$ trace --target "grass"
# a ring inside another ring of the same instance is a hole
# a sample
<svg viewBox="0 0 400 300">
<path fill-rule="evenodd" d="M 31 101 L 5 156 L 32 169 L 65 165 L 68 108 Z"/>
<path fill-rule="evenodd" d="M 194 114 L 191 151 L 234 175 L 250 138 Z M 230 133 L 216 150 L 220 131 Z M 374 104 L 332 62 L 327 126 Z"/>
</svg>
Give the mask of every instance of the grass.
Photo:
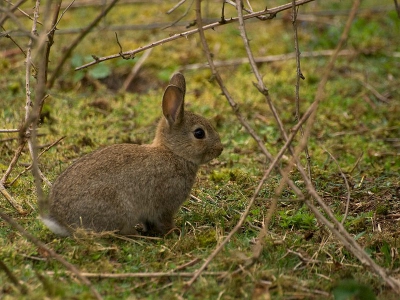
<svg viewBox="0 0 400 300">
<path fill-rule="evenodd" d="M 346 48 L 360 51 L 360 55 L 339 57 L 327 86 L 325 100 L 321 103 L 309 146 L 314 184 L 340 221 L 343 217 L 347 191 L 337 166 L 323 149 L 328 149 L 338 161 L 350 184 L 351 202 L 345 226 L 376 262 L 388 269 L 398 278 L 400 269 L 398 216 L 400 210 L 399 179 L 400 94 L 398 89 L 400 73 L 398 30 L 400 21 L 393 9 L 393 1 L 381 1 L 378 8 L 374 1 L 363 1 L 361 11 L 353 25 Z M 225 150 L 213 164 L 202 167 L 192 192 L 200 201 L 189 199 L 176 216 L 177 233 L 156 240 L 140 239 L 124 240 L 110 236 L 79 235 L 73 238 L 57 238 L 39 221 L 33 179 L 29 172 L 22 175 L 8 190 L 29 213 L 24 216 L 18 215 L 3 197 L 0 201 L 1 209 L 13 217 L 25 228 L 84 272 L 103 273 L 167 272 L 198 258 L 199 262 L 181 271 L 193 272 L 236 224 L 266 167 L 266 161 L 254 142 L 238 122 L 207 69 L 184 71 L 188 83 L 187 108 L 211 119 L 221 136 Z M 160 113 L 160 98 L 171 72 L 182 66 L 205 61 L 198 37 L 194 36 L 155 48 L 126 94 L 116 92 L 136 61 L 113 60 L 87 71 L 73 72 L 73 68 L 87 60 L 90 55 L 104 56 L 119 52 L 114 32 L 103 29 L 89 34 L 76 49 L 45 104 L 39 142 L 42 147 L 65 135 L 64 141 L 46 152 L 40 162 L 42 171 L 52 181 L 75 159 L 104 145 L 123 142 L 150 143 Z M 313 216 L 288 190 L 284 192 L 266 238 L 266 246 L 259 261 L 241 273 L 234 273 L 252 253 L 252 247 L 269 206 L 269 200 L 281 177 L 274 175 L 269 178 L 244 225 L 209 266 L 208 271 L 229 272 L 226 277 L 203 275 L 186 295 L 186 299 L 264 299 L 269 294 L 272 299 L 315 299 L 357 296 L 362 299 L 397 299 L 396 295 L 374 274 L 364 268 Z M 0 270 L 0 299 L 84 299 L 92 297 L 88 289 L 68 276 L 64 268 L 0 220 L 0 258 L 29 289 L 29 297 L 22 294 Z M 282 141 L 272 115 L 262 97 L 251 84 L 254 80 L 248 64 L 220 69 L 225 83 L 251 124 L 274 155 L 281 148 Z M 300 46 L 302 51 L 331 49 L 335 47 L 346 19 L 340 12 L 349 8 L 351 3 L 318 3 L 300 7 L 300 13 L 316 12 L 314 21 L 299 22 Z M 176 299 L 182 292 L 186 278 L 171 277 L 155 278 L 90 279 L 105 299 Z M 6 56 L 4 51 L 0 59 L 0 107 L 0 128 L 18 128 L 24 117 L 25 92 L 23 55 Z M 260 65 L 266 84 L 288 130 L 295 124 L 294 111 L 295 62 L 291 60 Z M 292 23 L 281 14 L 271 22 L 250 21 L 247 25 L 255 55 L 260 56 L 293 52 Z M 172 3 L 116 5 L 103 25 L 166 23 L 174 21 L 186 8 L 181 8 L 170 15 L 164 15 Z M 246 57 L 236 25 L 231 24 L 205 33 L 217 60 Z M 328 58 L 302 58 L 302 71 L 306 78 L 301 84 L 301 111 L 313 101 L 320 74 Z M 164 30 L 120 30 L 117 36 L 126 51 L 185 29 L 181 27 Z M 81 27 L 99 12 L 100 7 L 69 10 L 58 26 L 60 30 Z M 0 139 L 0 172 L 4 173 L 18 144 L 13 134 L 1 134 Z M 61 33 L 56 37 L 51 56 L 50 72 L 61 57 L 62 49 L 73 36 Z M 9 183 L 31 162 L 26 149 L 10 177 Z M 208 1 L 208 18 L 219 18 L 219 3 Z M 380 101 L 363 83 L 368 83 L 388 99 L 388 103 Z M 0 46 L 7 50 L 16 48 L 8 39 L 1 39 Z M 297 171 L 291 176 L 302 190 L 304 185 Z M 255 9 L 263 9 L 263 4 L 253 0 Z M 30 20 L 20 18 L 22 24 L 30 28 Z M 15 36 L 18 42 L 25 46 L 26 38 Z M 285 1 L 275 1 L 267 6 L 279 5 Z M 234 9 L 228 8 L 227 15 L 235 15 Z M 195 16 L 193 11 L 185 20 L 189 21 Z M 4 23 L 8 31 L 14 23 Z"/>
</svg>

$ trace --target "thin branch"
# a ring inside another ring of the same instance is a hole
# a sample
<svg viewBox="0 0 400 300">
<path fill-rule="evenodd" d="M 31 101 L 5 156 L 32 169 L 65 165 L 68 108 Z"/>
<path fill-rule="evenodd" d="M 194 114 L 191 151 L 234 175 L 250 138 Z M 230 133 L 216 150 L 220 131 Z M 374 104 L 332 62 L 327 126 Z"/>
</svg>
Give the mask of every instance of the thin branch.
<svg viewBox="0 0 400 300">
<path fill-rule="evenodd" d="M 63 56 L 60 60 L 51 77 L 48 82 L 47 87 L 50 88 L 52 87 L 62 68 L 66 61 L 70 56 L 72 52 L 76 47 L 91 30 L 94 27 L 99 23 L 101 19 L 105 17 L 111 9 L 118 1 L 119 0 L 112 0 L 111 2 L 86 28 L 81 31 L 81 32 L 69 46 L 65 51 Z"/>
<path fill-rule="evenodd" d="M 332 220 L 335 228 L 340 228 L 340 230 L 332 231 L 334 233 L 340 235 L 339 239 L 343 241 L 345 246 L 364 264 L 370 267 L 384 278 L 385 281 L 393 288 L 397 291 L 398 282 L 386 274 L 385 270 L 380 267 L 369 257 L 365 257 L 365 253 L 362 249 L 347 232 L 339 222 L 335 218 L 331 210 L 324 202 L 315 190 L 308 176 L 302 167 L 297 155 L 294 155 L 293 157 L 299 170 L 307 185 L 307 189 Z M 320 101 L 322 101 L 324 95 L 323 91 L 330 71 L 332 69 L 338 53 L 343 44 L 347 38 L 348 33 L 351 23 L 352 18 L 354 18 L 356 12 L 359 4 L 358 0 L 354 5 L 347 23 L 344 32 L 336 49 L 327 66 L 325 74 L 319 85 L 315 100 L 303 116 L 302 120 L 309 118 L 305 133 L 301 140 L 300 145 L 294 153 L 298 153 L 306 144 L 311 131 L 311 126 L 314 122 L 317 108 Z M 201 25 L 200 2 L 197 2 L 197 8 L 196 12 L 197 18 L 197 23 L 199 27 L 199 31 L 205 52 L 214 76 L 219 83 L 220 78 L 213 65 L 204 35 Z M 222 248 L 223 247 L 217 247 L 202 266 L 199 270 L 197 270 L 194 276 L 185 286 L 189 287 Z M 238 112 L 238 108 L 234 102 L 232 106 L 236 114 Z M 291 143 L 283 130 L 285 140 L 287 144 Z M 300 121 L 295 127 L 299 128 L 302 124 Z M 307 205 L 313 205 L 310 201 L 306 200 Z M 224 242 L 226 242 L 230 236 L 228 236 Z M 326 225 L 330 228 L 331 223 Z M 221 86 L 221 90 L 225 87 Z M 293 137 L 292 133 L 289 137 Z M 320 215 L 319 211 L 316 209 Z"/>
<path fill-rule="evenodd" d="M 151 53 L 153 49 L 154 48 L 152 48 L 145 50 L 142 56 L 138 60 L 133 67 L 130 73 L 124 82 L 122 86 L 119 91 L 120 92 L 125 92 L 138 73 L 140 69 Z"/>
<path fill-rule="evenodd" d="M 214 258 L 224 247 L 235 233 L 240 229 L 250 210 L 265 181 L 271 172 L 276 166 L 283 154 L 289 146 L 300 127 L 307 119 L 311 115 L 306 113 L 297 125 L 293 128 L 289 138 L 274 159 L 265 148 L 264 144 L 260 141 L 259 145 L 260 147 L 266 155 L 272 161 L 269 167 L 264 174 L 264 175 L 256 189 L 253 196 L 250 200 L 246 209 L 242 214 L 239 221 L 228 235 L 209 256 L 202 266 L 197 270 L 192 278 L 185 285 L 187 290 L 191 286 Z M 207 42 L 205 38 L 204 31 L 202 28 L 201 11 L 200 0 L 198 0 L 196 7 L 196 21 L 199 28 L 199 32 L 204 51 L 215 79 L 216 79 L 233 110 L 242 124 L 254 139 L 258 142 L 259 138 L 240 113 L 237 105 L 233 100 L 223 84 L 222 80 L 213 63 Z M 304 197 L 299 189 L 295 186 L 293 182 L 289 180 L 289 184 L 291 187 L 300 198 Z M 282 173 L 282 170 L 278 170 Z"/>
<path fill-rule="evenodd" d="M 51 29 L 47 35 L 44 31 L 39 38 L 37 48 L 38 56 L 40 56 L 44 53 L 39 62 L 40 65 L 37 73 L 36 99 L 33 110 L 29 107 L 32 106 L 30 98 L 30 91 L 27 101 L 25 116 L 26 127 L 30 129 L 31 125 L 29 122 L 32 122 L 33 127 L 32 134 L 28 140 L 28 146 L 29 152 L 32 158 L 32 167 L 34 166 L 35 162 L 36 143 L 35 142 L 37 133 L 36 130 L 37 123 L 43 107 L 44 102 L 47 97 L 45 94 L 45 89 L 47 78 L 47 73 L 51 46 L 52 46 L 54 42 L 53 38 L 54 38 L 55 27 L 54 25 L 57 21 L 58 15 L 60 11 L 62 1 L 58 0 L 55 4 L 51 25 Z M 46 182 L 47 186 L 51 186 L 51 183 L 37 165 L 37 170 L 32 172 L 37 174 L 42 181 Z M 42 195 L 41 186 L 39 186 L 38 197 L 39 206 L 42 201 L 45 197 Z M 28 69 L 26 72 L 27 88 L 29 85 L 30 76 Z M 47 10 L 50 10 L 51 1 L 49 1 L 46 6 Z M 34 12 L 35 20 L 38 18 L 38 14 Z M 50 21 L 46 20 L 47 24 Z M 38 0 L 37 5 L 40 4 Z M 34 10 L 38 12 L 39 9 Z"/>
<path fill-rule="evenodd" d="M 57 26 L 63 17 L 64 15 L 73 4 L 74 4 L 75 0 L 72 0 L 71 3 L 70 2 L 66 8 L 65 8 L 61 14 L 61 15 L 56 22 L 53 22 L 54 24 L 48 34 L 48 35 L 51 34 L 52 31 L 54 36 L 54 31 L 55 31 Z M 60 0 L 60 8 L 59 6 L 58 11 L 61 7 L 62 0 L 61 2 Z M 58 17 L 58 14 L 57 15 Z"/>
<path fill-rule="evenodd" d="M 30 38 L 28 44 L 28 48 L 26 52 L 26 57 L 25 64 L 26 68 L 25 73 L 25 91 L 26 95 L 25 110 L 25 124 L 21 127 L 20 131 L 20 135 L 21 139 L 20 144 L 25 143 L 26 138 L 29 134 L 30 125 L 28 125 L 28 121 L 32 104 L 31 97 L 30 77 L 31 77 L 32 53 L 33 42 L 33 38 Z M 34 20 L 32 24 L 32 28 L 31 30 L 32 36 L 37 36 L 37 28 L 36 30 L 37 25 L 38 13 L 40 2 L 41 1 L 37 1 L 34 10 Z"/>
<path fill-rule="evenodd" d="M 28 212 L 24 211 L 22 207 L 8 192 L 1 181 L 0 182 L 0 191 L 1 193 L 7 200 L 11 205 L 19 214 L 24 215 Z"/>
<path fill-rule="evenodd" d="M 291 53 L 265 56 L 263 57 L 255 57 L 254 60 L 257 64 L 271 62 L 284 61 L 296 58 L 296 51 Z M 216 67 L 223 67 L 239 65 L 249 63 L 248 57 L 243 58 L 239 58 L 227 60 L 215 60 L 214 63 Z M 332 55 L 334 50 L 319 50 L 321 51 L 316 51 L 302 52 L 301 54 L 302 58 L 312 58 L 328 56 Z M 194 70 L 198 69 L 209 68 L 209 63 L 197 63 L 183 66 L 182 67 L 183 70 Z M 353 56 L 358 54 L 358 52 L 353 50 L 344 49 L 339 52 L 338 56 Z"/>
<path fill-rule="evenodd" d="M 357 167 L 359 164 L 363 156 L 364 152 L 361 152 L 361 153 L 357 159 L 357 160 L 352 168 L 349 173 L 351 175 Z"/>
<path fill-rule="evenodd" d="M 266 99 L 270 109 L 273 114 L 276 121 L 277 121 L 280 132 L 283 137 L 287 140 L 287 135 L 284 128 L 283 124 L 269 94 L 268 88 L 265 86 L 258 68 L 251 50 L 249 42 L 245 28 L 244 23 L 245 20 L 243 16 L 242 9 L 237 9 L 239 21 L 239 28 L 243 42 L 248 58 L 251 67 L 256 78 L 258 83 L 255 85 L 260 92 L 264 95 Z M 241 0 L 236 0 L 236 8 L 241 7 Z M 290 146 L 289 151 L 293 152 Z"/>
<path fill-rule="evenodd" d="M 344 180 L 346 186 L 347 192 L 347 199 L 345 208 L 345 212 L 342 220 L 341 222 L 343 225 L 348 215 L 350 200 L 351 196 L 350 195 L 350 187 L 346 176 L 341 168 L 339 163 L 337 160 L 327 149 L 323 148 L 324 151 L 327 152 L 336 164 L 342 177 Z"/>
<path fill-rule="evenodd" d="M 20 0 L 9 9 L 9 13 L 12 13 L 19 8 L 19 6 L 25 2 L 27 1 L 25 0 Z M 8 18 L 10 16 L 7 14 L 5 14 L 0 20 L 0 25 L 1 27 Z M 8 2 L 8 3 L 12 4 L 9 2 Z"/>
<path fill-rule="evenodd" d="M 252 10 L 253 12 L 253 9 L 251 5 L 249 0 L 246 0 L 246 2 L 251 12 Z"/>
<path fill-rule="evenodd" d="M 102 299 L 101 295 L 93 287 L 88 279 L 84 276 L 81 273 L 75 266 L 67 261 L 61 256 L 59 255 L 51 249 L 46 246 L 45 244 L 29 233 L 9 216 L 0 210 L 0 217 L 16 230 L 23 236 L 32 243 L 39 248 L 49 254 L 49 256 L 53 258 L 59 262 L 63 265 L 74 275 L 81 281 L 88 286 L 91 291 L 96 298 L 97 299 Z"/>
<path fill-rule="evenodd" d="M 296 58 L 296 68 L 297 72 L 296 73 L 295 96 L 295 111 L 296 121 L 298 121 L 300 117 L 300 79 L 305 79 L 304 75 L 303 75 L 301 70 L 300 55 L 297 26 L 297 21 L 298 7 L 295 6 L 295 0 L 292 0 L 293 7 L 292 8 L 292 22 L 294 34 L 294 39 Z M 304 149 L 306 157 L 308 173 L 310 178 L 312 178 L 311 165 L 311 158 L 309 154 L 308 147 L 306 144 Z M 302 128 L 299 129 L 302 136 L 304 133 Z"/>
<path fill-rule="evenodd" d="M 47 82 L 47 78 L 48 66 L 50 54 L 50 50 L 54 42 L 54 36 L 56 29 L 56 27 L 61 18 L 61 16 L 59 20 L 57 20 L 61 8 L 62 0 L 57 0 L 54 7 L 53 17 L 51 26 L 51 30 L 47 33 L 47 39 L 48 39 L 46 48 L 46 52 L 45 63 L 46 63 L 45 68 L 44 79 L 43 79 L 45 83 Z M 40 106 L 40 110 L 41 112 L 44 102 L 44 98 Z M 44 94 L 43 97 L 45 97 Z"/>
<path fill-rule="evenodd" d="M 36 136 L 36 127 L 43 105 L 44 101 L 47 97 L 45 94 L 45 87 L 47 78 L 47 74 L 50 49 L 53 43 L 54 29 L 49 34 L 43 33 L 40 35 L 35 49 L 40 57 L 36 76 L 37 80 L 35 95 L 36 102 L 33 105 L 30 97 L 31 93 L 30 88 L 30 79 L 31 75 L 30 64 L 32 60 L 32 55 L 33 39 L 29 40 L 27 53 L 26 80 L 26 94 L 25 119 L 25 123 L 21 128 L 20 136 L 26 135 L 32 130 L 30 137 L 27 142 L 29 151 L 32 158 L 32 174 L 39 176 L 34 180 L 41 178 L 48 186 L 52 186 L 50 182 L 41 171 L 37 164 L 35 170 Z M 37 0 L 34 12 L 34 19 L 32 27 L 32 33 L 37 35 L 37 21 L 39 17 L 39 9 L 40 1 Z M 57 20 L 58 15 L 61 5 L 61 0 L 57 0 L 51 25 L 54 25 Z M 45 198 L 42 194 L 41 184 L 36 184 L 39 204 L 40 206 L 41 200 Z M 46 12 L 50 10 L 51 1 L 48 1 L 46 7 Z M 46 19 L 46 23 L 50 22 Z"/>
<path fill-rule="evenodd" d="M 288 143 L 288 138 L 285 129 L 276 109 L 269 94 L 267 87 L 263 83 L 262 77 L 255 62 L 251 49 L 249 41 L 247 37 L 242 10 L 241 0 L 236 0 L 236 5 L 239 21 L 239 28 L 245 49 L 251 66 L 258 83 L 254 84 L 260 92 L 264 95 L 269 107 L 271 110 L 278 125 L 281 134 L 287 142 L 285 145 L 294 158 L 298 153 L 294 151 L 291 146 L 291 139 Z M 271 220 L 275 211 L 277 204 L 277 200 L 288 182 L 290 184 L 288 175 L 294 165 L 293 158 L 287 168 L 283 171 L 281 173 L 283 177 L 277 189 L 276 189 L 274 197 L 263 226 L 258 236 L 256 245 L 254 247 L 253 256 L 249 263 L 250 265 L 259 258 L 262 252 L 264 239 L 266 235 L 270 220 Z M 303 143 L 301 150 L 305 147 L 307 143 Z M 263 176 L 262 181 L 266 179 Z M 281 148 L 280 154 L 283 153 Z M 295 185 L 291 184 L 291 188 Z M 293 132 L 292 133 L 292 137 L 294 137 Z"/>
<path fill-rule="evenodd" d="M 168 9 L 167 14 L 170 14 L 184 3 L 186 0 L 182 0 L 180 1 L 174 6 L 169 10 Z"/>
<path fill-rule="evenodd" d="M 19 145 L 17 149 L 15 150 L 14 155 L 8 167 L 0 181 L 0 183 L 5 184 L 15 165 L 17 163 L 20 156 L 24 148 L 26 143 L 26 139 L 20 139 Z"/>
<path fill-rule="evenodd" d="M 24 133 L 23 129 L 31 128 L 31 135 L 28 140 L 28 145 L 32 160 L 32 173 L 35 185 L 39 210 L 40 213 L 44 213 L 48 208 L 48 200 L 45 196 L 41 184 L 42 179 L 47 185 L 51 186 L 50 182 L 41 171 L 39 167 L 37 148 L 37 128 L 41 111 L 43 105 L 43 101 L 47 98 L 46 93 L 47 70 L 48 66 L 48 59 L 53 38 L 54 30 L 50 31 L 50 36 L 46 33 L 48 29 L 53 27 L 57 19 L 61 4 L 60 0 L 56 2 L 53 17 L 51 20 L 45 18 L 45 25 L 34 50 L 36 54 L 38 62 L 37 80 L 35 88 L 35 100 L 32 104 L 30 97 L 30 90 L 28 89 L 30 86 L 30 68 L 27 68 L 26 75 L 27 95 L 29 94 L 27 101 L 25 123 L 21 128 L 20 136 Z M 45 8 L 44 15 L 48 16 L 50 12 L 52 1 L 47 1 Z M 38 18 L 39 4 L 41 0 L 37 0 L 36 6 L 34 12 L 35 18 Z M 27 52 L 31 52 L 32 50 L 30 45 Z M 27 59 L 31 60 L 30 54 Z M 35 28 L 35 24 L 33 24 L 33 28 Z"/>
<path fill-rule="evenodd" d="M 57 144 L 65 138 L 65 136 L 64 136 L 60 138 L 59 139 L 52 143 L 39 153 L 38 158 L 39 158 L 46 152 Z M 31 170 L 33 165 L 31 164 L 27 167 L 21 172 L 10 182 L 9 186 L 12 186 L 19 178 L 21 176 L 28 171 Z M 50 187 L 53 185 L 49 182 L 45 183 Z"/>
<path fill-rule="evenodd" d="M 367 89 L 379 100 L 384 103 L 388 104 L 389 102 L 388 98 L 384 96 L 376 90 L 373 86 L 368 83 L 363 81 L 364 80 L 359 79 L 359 82 Z"/>
<path fill-rule="evenodd" d="M 17 8 L 19 12 L 20 12 L 28 18 L 33 21 L 34 21 L 34 17 L 32 17 L 27 13 L 18 7 L 19 6 L 18 4 Z M 41 25 L 43 24 L 37 20 L 36 21 L 37 23 Z M 4 0 L 4 1 L 10 3 L 11 5 L 11 2 L 7 0 Z"/>
<path fill-rule="evenodd" d="M 236 0 L 236 5 L 239 21 L 239 28 L 243 43 L 251 66 L 258 83 L 255 85 L 258 89 L 265 97 L 274 116 L 279 126 L 282 135 L 286 137 L 285 129 L 272 102 L 267 88 L 264 84 L 262 77 L 255 62 L 254 56 L 253 56 L 245 27 L 242 9 L 242 5 L 241 0 Z M 287 167 L 282 173 L 283 178 L 281 180 L 280 184 L 276 190 L 272 202 L 270 206 L 262 228 L 257 239 L 257 242 L 253 250 L 253 256 L 248 263 L 249 266 L 258 259 L 261 254 L 263 247 L 263 242 L 266 235 L 269 224 L 275 212 L 277 206 L 278 200 L 277 200 L 285 187 L 289 178 L 289 173 L 294 165 L 295 164 L 291 161 Z M 294 155 L 291 146 L 291 142 L 286 144 L 290 152 Z M 262 181 L 266 180 L 265 175 L 262 180 Z M 280 153 L 284 154 L 281 149 Z"/>
<path fill-rule="evenodd" d="M 105 279 L 109 279 L 110 278 L 115 279 L 138 278 L 150 278 L 173 277 L 189 277 L 193 276 L 193 272 L 175 272 L 152 272 L 130 273 L 95 273 L 83 272 L 79 273 L 86 278 Z M 227 272 L 204 272 L 204 275 L 213 276 L 223 276 L 227 274 Z M 49 275 L 55 274 L 55 272 L 45 272 Z"/>
<path fill-rule="evenodd" d="M 0 269 L 3 269 L 7 276 L 10 280 L 20 291 L 23 295 L 26 295 L 28 293 L 28 289 L 25 284 L 21 283 L 18 279 L 13 273 L 1 259 L 0 260 Z"/>
<path fill-rule="evenodd" d="M 345 229 L 342 224 L 338 222 L 332 211 L 318 194 L 313 185 L 310 179 L 303 169 L 299 160 L 297 160 L 298 169 L 304 180 L 307 189 L 310 194 L 317 202 L 325 212 L 330 219 L 330 221 L 323 216 L 310 200 L 305 200 L 306 204 L 322 224 L 326 225 L 331 231 L 353 255 L 359 259 L 361 263 L 368 267 L 381 276 L 384 281 L 398 294 L 400 294 L 400 282 L 396 279 L 388 275 L 385 269 L 376 264 L 373 260 Z M 355 0 L 348 18 L 344 29 L 334 54 L 331 58 L 324 71 L 317 90 L 314 103 L 317 104 L 323 100 L 324 96 L 324 89 L 337 57 L 338 52 L 347 40 L 350 31 L 351 25 L 360 4 L 360 0 Z M 311 128 L 314 123 L 316 114 L 314 110 L 307 122 L 308 122 L 304 135 L 301 142 L 306 141 L 311 132 Z"/>
<path fill-rule="evenodd" d="M 400 18 L 400 5 L 399 5 L 397 0 L 394 0 L 395 7 L 399 18 Z"/>
<path fill-rule="evenodd" d="M 187 10 L 177 19 L 172 23 L 164 27 L 163 29 L 166 29 L 175 25 L 176 24 L 185 17 L 186 17 L 190 10 L 193 4 L 194 0 L 192 0 L 190 4 L 188 6 Z M 176 5 L 179 5 L 185 2 L 187 0 L 182 0 L 181 2 Z M 167 14 L 173 11 L 171 10 L 167 12 Z"/>
<path fill-rule="evenodd" d="M 248 0 L 246 1 L 249 7 L 249 9 L 245 8 L 246 7 L 242 6 L 242 9 L 248 13 L 254 13 L 254 12 Z M 227 3 L 231 5 L 236 8 L 237 8 L 237 6 L 235 2 L 230 0 L 225 0 L 225 3 Z M 260 16 L 256 17 L 256 18 L 263 21 L 271 18 L 269 17 L 263 16 Z"/>
<path fill-rule="evenodd" d="M 185 269 L 188 267 L 192 266 L 198 263 L 201 260 L 198 258 L 194 258 L 194 259 L 188 262 L 176 267 L 174 270 L 175 272 L 178 271 Z"/>
<path fill-rule="evenodd" d="M 19 129 L 0 129 L 0 133 L 12 133 L 19 132 Z"/>
<path fill-rule="evenodd" d="M 195 29 L 173 35 L 170 37 L 157 41 L 134 50 L 132 50 L 122 53 L 122 55 L 130 56 L 134 56 L 136 54 L 148 49 L 185 37 L 186 38 L 191 35 L 195 34 L 199 32 L 199 28 Z M 293 3 L 289 3 L 274 8 L 261 11 L 249 14 L 244 17 L 245 19 L 249 19 L 257 17 L 264 15 L 269 15 L 268 19 L 269 18 L 273 18 L 278 13 L 291 8 Z M 116 58 L 121 57 L 120 53 L 104 57 L 98 57 L 93 61 L 79 67 L 75 68 L 75 71 L 81 70 L 93 65 L 100 63 L 104 61 Z M 223 23 L 216 22 L 206 25 L 201 28 L 204 30 L 213 29 L 219 26 L 238 21 L 238 18 L 232 18 Z M 296 2 L 296 6 L 304 5 L 305 4 L 316 0 L 300 0 Z"/>
<path fill-rule="evenodd" d="M 26 53 L 18 43 L 7 33 L 3 36 L 10 39 L 17 47 L 18 49 L 19 47 L 19 50 L 23 53 L 24 57 L 26 57 Z M 1 28 L 5 31 L 6 31 L 2 25 Z"/>
</svg>

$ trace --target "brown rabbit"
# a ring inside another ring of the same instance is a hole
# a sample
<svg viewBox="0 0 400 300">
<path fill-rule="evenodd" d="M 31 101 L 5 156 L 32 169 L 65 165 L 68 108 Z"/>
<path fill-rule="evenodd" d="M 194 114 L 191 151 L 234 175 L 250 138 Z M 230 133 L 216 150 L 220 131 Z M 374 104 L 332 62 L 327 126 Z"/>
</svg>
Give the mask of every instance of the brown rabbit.
<svg viewBox="0 0 400 300">
<path fill-rule="evenodd" d="M 136 234 L 135 226 L 140 223 L 144 230 L 152 233 L 165 234 L 174 227 L 173 217 L 181 205 L 188 197 L 194 182 L 199 165 L 207 163 L 221 154 L 223 148 L 218 134 L 206 119 L 193 113 L 184 111 L 185 79 L 181 73 L 176 73 L 172 77 L 164 93 L 162 101 L 162 109 L 164 117 L 159 122 L 154 140 L 150 145 L 120 144 L 108 146 L 84 156 L 67 168 L 55 181 L 49 195 L 50 211 L 41 216 L 43 221 L 54 233 L 65 236 L 69 234 L 78 227 L 98 232 L 103 231 L 114 231 L 123 235 Z"/>
</svg>

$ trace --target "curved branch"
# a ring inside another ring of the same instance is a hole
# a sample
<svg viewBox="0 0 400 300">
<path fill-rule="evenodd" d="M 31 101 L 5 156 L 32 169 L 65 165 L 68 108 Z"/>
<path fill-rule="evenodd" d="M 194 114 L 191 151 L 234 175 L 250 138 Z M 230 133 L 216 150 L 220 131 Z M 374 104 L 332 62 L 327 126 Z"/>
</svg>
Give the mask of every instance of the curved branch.
<svg viewBox="0 0 400 300">
<path fill-rule="evenodd" d="M 105 61 L 123 56 L 132 57 L 136 54 L 146 50 L 172 41 L 181 38 L 190 36 L 199 32 L 199 28 L 195 29 L 173 35 L 172 36 L 138 48 L 133 50 L 104 57 L 96 57 L 95 60 L 79 67 L 75 68 L 75 71 L 81 70 L 104 61 Z M 269 15 L 267 19 L 275 17 L 277 13 L 278 13 L 291 8 L 293 3 L 288 3 L 283 5 L 270 9 L 248 14 L 244 18 L 245 20 L 257 17 L 264 15 Z M 202 26 L 202 30 L 214 29 L 215 27 L 239 21 L 237 16 L 228 20 L 224 20 L 224 22 L 216 22 L 206 25 Z M 305 4 L 316 0 L 300 0 L 296 2 L 296 6 L 304 5 Z"/>
</svg>

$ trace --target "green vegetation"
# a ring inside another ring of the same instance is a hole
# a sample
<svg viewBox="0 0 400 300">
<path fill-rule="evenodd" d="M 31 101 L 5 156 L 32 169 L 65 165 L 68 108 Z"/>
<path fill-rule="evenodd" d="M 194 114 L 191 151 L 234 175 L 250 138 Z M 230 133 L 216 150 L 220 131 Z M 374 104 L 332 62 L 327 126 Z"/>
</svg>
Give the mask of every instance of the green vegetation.
<svg viewBox="0 0 400 300">
<path fill-rule="evenodd" d="M 339 58 L 330 77 L 309 144 L 314 184 L 339 220 L 343 219 L 348 191 L 337 166 L 324 149 L 333 154 L 349 181 L 351 200 L 345 226 L 378 264 L 391 270 L 393 276 L 399 278 L 400 154 L 400 41 L 399 37 L 400 21 L 392 1 L 364 0 L 345 48 L 357 52 Z M 199 38 L 196 34 L 155 48 L 126 92 L 117 92 L 137 60 L 115 59 L 75 73 L 72 69 L 91 60 L 91 55 L 106 56 L 121 51 L 115 39 L 115 30 L 124 51 L 131 50 L 181 31 L 194 19 L 194 10 L 190 10 L 182 26 L 164 29 L 107 30 L 112 26 L 132 24 L 172 23 L 185 12 L 188 2 L 169 15 L 165 14 L 177 1 L 118 4 L 78 46 L 64 68 L 45 103 L 39 130 L 39 145 L 42 149 L 64 136 L 61 142 L 44 153 L 40 160 L 41 170 L 51 182 L 77 158 L 99 147 L 115 143 L 146 143 L 151 142 L 157 121 L 161 115 L 160 100 L 168 79 L 173 72 L 190 64 L 205 62 Z M 187 81 L 186 108 L 210 118 L 220 134 L 225 148 L 220 158 L 202 168 L 192 193 L 197 198 L 186 201 L 176 217 L 177 230 L 163 239 L 122 239 L 117 237 L 80 234 L 73 238 L 58 238 L 39 221 L 33 177 L 29 171 L 10 184 L 31 162 L 29 151 L 25 149 L 5 186 L 28 213 L 22 217 L 12 208 L 4 197 L 0 197 L 0 209 L 11 216 L 27 230 L 85 273 L 105 273 L 168 272 L 198 258 L 198 262 L 179 270 L 183 272 L 194 272 L 237 223 L 268 164 L 254 141 L 239 123 L 208 69 L 184 70 Z M 267 181 L 243 226 L 211 264 L 206 271 L 227 272 L 226 276 L 206 275 L 200 277 L 185 295 L 186 299 L 270 299 L 354 299 L 399 299 L 377 275 L 367 270 L 316 220 L 311 212 L 286 189 L 282 195 L 268 233 L 260 260 L 242 272 L 237 272 L 252 254 L 252 249 L 270 204 L 270 200 L 281 177 L 274 174 Z M 0 299 L 85 299 L 93 297 L 88 288 L 68 275 L 62 265 L 53 260 L 0 219 L 0 259 L 29 290 L 29 297 L 21 293 L 0 268 Z M 278 152 L 283 143 L 271 112 L 263 97 L 253 86 L 255 79 L 248 64 L 226 66 L 219 69 L 227 87 L 239 105 L 242 112 L 273 154 Z M 299 47 L 302 52 L 332 49 L 336 46 L 347 17 L 351 1 L 315 1 L 299 8 Z M 9 39 L 1 38 L 0 46 L 0 128 L 17 128 L 22 124 L 25 113 L 25 69 L 23 56 Z M 188 278 L 180 277 L 127 278 L 90 278 L 92 283 L 105 299 L 178 299 Z M 250 20 L 246 24 L 255 57 L 288 53 L 294 50 L 293 31 L 289 10 L 268 21 Z M 260 64 L 266 85 L 287 129 L 295 125 L 295 59 Z M 85 27 L 101 10 L 100 6 L 70 8 L 59 23 L 50 58 L 50 75 L 62 56 L 62 49 L 77 36 L 64 30 Z M 236 24 L 229 24 L 206 32 L 215 60 L 247 57 Z M 302 72 L 306 79 L 301 82 L 301 112 L 312 102 L 327 56 L 301 59 Z M 0 133 L 0 175 L 5 172 L 18 146 L 17 134 Z M 203 1 L 205 17 L 220 19 L 220 1 Z M 299 173 L 291 172 L 292 178 L 301 189 L 305 188 Z M 251 1 L 254 11 L 264 9 L 264 1 Z M 27 43 L 27 36 L 16 35 L 15 40 L 24 48 Z M 237 16 L 235 9 L 226 4 L 225 17 Z M 18 15 L 21 26 L 31 28 L 31 20 Z M 7 31 L 19 29 L 14 22 L 8 21 L 3 25 Z M 31 14 L 32 2 L 22 7 Z M 268 7 L 279 5 L 286 1 L 272 1 Z"/>
</svg>

